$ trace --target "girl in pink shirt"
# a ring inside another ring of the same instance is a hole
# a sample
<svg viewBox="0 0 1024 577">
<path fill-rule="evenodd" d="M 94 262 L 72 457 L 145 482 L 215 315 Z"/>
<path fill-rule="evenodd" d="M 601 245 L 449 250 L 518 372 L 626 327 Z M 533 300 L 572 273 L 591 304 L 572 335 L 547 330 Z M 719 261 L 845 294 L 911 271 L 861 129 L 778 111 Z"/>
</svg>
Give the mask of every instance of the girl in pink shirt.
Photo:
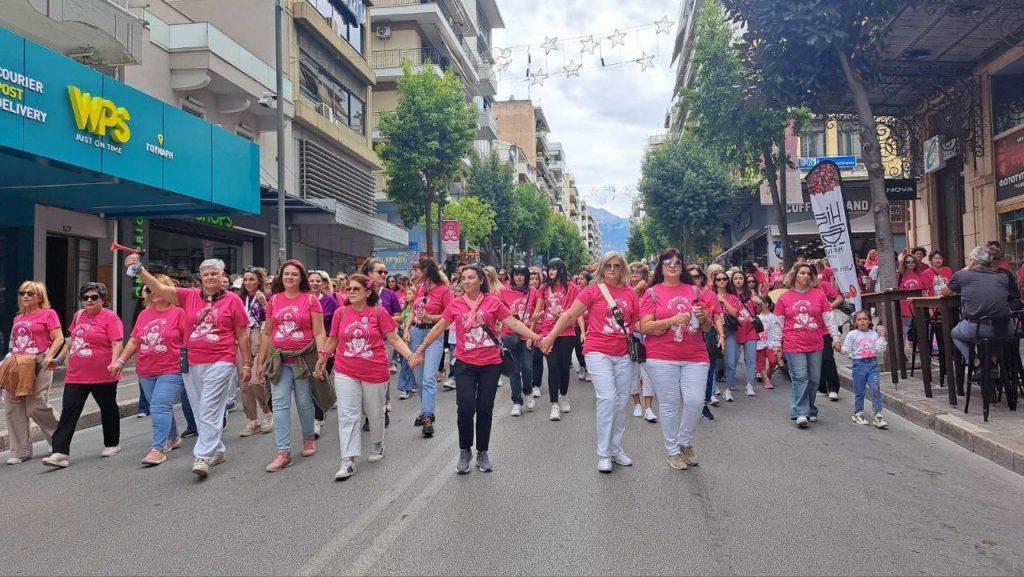
<svg viewBox="0 0 1024 577">
<path fill-rule="evenodd" d="M 511 416 L 521 416 L 525 398 L 526 410 L 534 410 L 536 403 L 532 395 L 533 369 L 533 357 L 535 353 L 526 340 L 506 326 L 502 327 L 503 346 L 515 355 L 519 363 L 519 371 L 509 377 L 513 407 L 511 412 Z M 517 265 L 512 268 L 512 282 L 501 290 L 498 296 L 515 317 L 528 326 L 533 324 L 529 314 L 535 309 L 537 290 L 529 285 L 529 271 L 524 265 Z"/>
<path fill-rule="evenodd" d="M 536 304 L 535 315 L 539 318 L 537 332 L 542 335 L 548 335 L 560 316 L 575 301 L 580 289 L 576 284 L 570 281 L 562 259 L 555 258 L 548 262 L 546 277 Z M 552 406 L 549 418 L 553 421 L 561 420 L 561 414 L 571 412 L 571 406 L 567 397 L 571 366 L 571 358 L 578 339 L 572 326 L 568 326 L 554 336 L 555 340 L 551 351 L 545 355 L 547 360 L 549 397 Z M 579 327 L 586 330 L 582 319 L 578 319 Z"/>
<path fill-rule="evenodd" d="M 642 298 L 640 327 L 646 338 L 647 357 L 646 370 L 654 386 L 659 406 L 659 417 L 669 466 L 677 470 L 684 470 L 698 463 L 693 447 L 693 436 L 704 405 L 710 358 L 705 343 L 704 332 L 712 329 L 716 298 L 713 292 L 696 286 L 692 277 L 686 270 L 680 251 L 674 247 L 661 251 L 651 284 Z M 717 273 L 714 278 L 725 277 L 725 273 Z"/>
<path fill-rule="evenodd" d="M 70 326 L 70 345 L 61 356 L 67 360 L 61 416 L 53 436 L 53 454 L 43 460 L 44 465 L 63 468 L 68 466 L 71 442 L 87 398 L 91 394 L 100 408 L 104 442 L 104 448 L 100 456 L 108 457 L 119 453 L 120 415 L 116 399 L 117 386 L 119 375 L 111 372 L 109 367 L 118 357 L 122 349 L 123 325 L 117 314 L 105 307 L 108 297 L 107 287 L 102 283 L 88 282 L 79 291 L 83 309 L 77 312 Z"/>
<path fill-rule="evenodd" d="M 33 457 L 29 418 L 36 422 L 50 443 L 58 422 L 54 411 L 47 398 L 53 377 L 52 361 L 65 342 L 58 316 L 50 306 L 45 285 L 35 281 L 24 281 L 18 289 L 18 302 L 19 314 L 14 317 L 9 346 L 11 355 L 31 355 L 42 362 L 42 370 L 38 371 L 32 390 L 28 395 L 21 397 L 9 396 L 6 405 L 6 415 L 10 441 L 10 454 L 7 460 L 8 465 L 18 464 Z"/>
<path fill-rule="evenodd" d="M 375 282 L 365 275 L 354 274 L 346 281 L 347 303 L 334 314 L 325 354 L 320 356 L 315 372 L 318 378 L 325 378 L 328 359 L 334 357 L 334 381 L 338 402 L 338 425 L 341 455 L 340 467 L 335 476 L 336 480 L 344 480 L 355 474 L 355 459 L 361 455 L 361 416 L 365 412 L 369 420 L 370 436 L 373 446 L 367 462 L 379 462 L 384 456 L 385 405 L 390 371 L 385 340 L 413 367 L 418 363 L 407 345 L 397 334 L 397 323 L 383 307 L 379 306 L 380 296 Z"/>
<path fill-rule="evenodd" d="M 142 459 L 143 465 L 156 466 L 167 460 L 166 454 L 181 445 L 173 412 L 173 405 L 184 388 L 180 365 L 180 354 L 189 328 L 183 309 L 173 306 L 145 285 L 142 290 L 147 307 L 139 314 L 127 345 L 117 359 L 109 368 L 112 373 L 118 374 L 129 360 L 138 352 L 136 371 L 151 409 L 152 427 L 151 451 Z M 156 279 L 164 286 L 175 287 L 174 281 L 165 275 L 156 275 Z"/>
<path fill-rule="evenodd" d="M 475 433 L 477 453 L 476 462 L 478 469 L 484 472 L 494 470 L 488 455 L 493 408 L 498 383 L 502 370 L 502 362 L 498 323 L 533 341 L 540 337 L 513 315 L 500 299 L 492 294 L 483 268 L 476 263 L 462 267 L 461 284 L 464 294 L 452 301 L 415 351 L 417 362 L 422 362 L 424 351 L 453 324 L 457 343 L 454 356 L 457 360 L 451 369 L 456 381 L 457 406 L 460 455 L 456 470 L 460 475 L 469 472 Z"/>
<path fill-rule="evenodd" d="M 725 379 L 726 389 L 724 394 L 726 402 L 732 402 L 734 398 L 736 366 L 742 349 L 744 356 L 746 380 L 745 396 L 755 396 L 752 381 L 756 373 L 756 344 L 758 337 L 753 322 L 761 301 L 756 295 L 752 294 L 745 281 L 746 275 L 741 272 L 734 272 L 731 277 L 724 292 L 719 291 L 717 296 L 726 314 L 737 322 L 735 329 L 726 325 L 725 358 Z M 717 283 L 716 288 L 721 288 L 721 283 Z"/>
<path fill-rule="evenodd" d="M 823 341 L 820 328 L 826 327 L 833 340 L 832 346 L 835 351 L 842 349 L 840 335 L 833 317 L 831 304 L 823 291 L 813 288 L 816 280 L 816 268 L 806 263 L 794 266 L 792 288 L 778 297 L 773 310 L 779 321 L 771 337 L 772 348 L 776 355 L 785 354 L 792 382 L 792 394 L 790 410 L 790 418 L 796 421 L 799 428 L 806 428 L 811 420 L 816 421 L 818 411 L 814 401 L 821 375 Z"/>
<path fill-rule="evenodd" d="M 627 283 L 627 264 L 622 255 L 616 252 L 608 252 L 598 263 L 599 283 L 586 286 L 578 295 L 572 305 L 561 315 L 548 334 L 538 345 L 543 350 L 550 350 L 556 338 L 564 327 L 572 325 L 589 310 L 583 347 L 588 369 L 595 388 L 596 406 L 598 471 L 610 474 L 614 463 L 624 466 L 632 466 L 632 461 L 622 448 L 622 439 L 625 428 L 625 409 L 628 402 L 635 369 L 628 350 L 628 341 L 640 318 L 640 304 L 636 292 Z"/>
</svg>

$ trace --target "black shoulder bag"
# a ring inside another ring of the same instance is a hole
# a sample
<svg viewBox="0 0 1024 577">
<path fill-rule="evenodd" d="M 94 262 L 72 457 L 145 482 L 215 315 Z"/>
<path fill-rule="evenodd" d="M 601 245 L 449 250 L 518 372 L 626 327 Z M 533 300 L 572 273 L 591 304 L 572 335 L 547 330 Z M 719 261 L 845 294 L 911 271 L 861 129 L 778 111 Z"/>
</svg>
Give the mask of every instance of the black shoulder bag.
<svg viewBox="0 0 1024 577">
<path fill-rule="evenodd" d="M 621 311 L 610 294 L 604 283 L 597 283 L 603 295 L 616 323 L 620 326 L 626 338 L 629 357 L 634 363 L 645 363 L 647 359 L 646 354 L 646 348 L 643 342 L 628 329 Z"/>
</svg>

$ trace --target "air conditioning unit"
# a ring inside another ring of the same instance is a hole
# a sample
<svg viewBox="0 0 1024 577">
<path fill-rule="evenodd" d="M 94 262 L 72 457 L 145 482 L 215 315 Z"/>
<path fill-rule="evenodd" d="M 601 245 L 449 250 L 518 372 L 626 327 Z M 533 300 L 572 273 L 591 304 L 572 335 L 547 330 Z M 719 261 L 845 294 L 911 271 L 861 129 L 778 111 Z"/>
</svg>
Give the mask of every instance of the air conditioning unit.
<svg viewBox="0 0 1024 577">
<path fill-rule="evenodd" d="M 377 26 L 375 32 L 377 38 L 381 40 L 386 40 L 392 38 L 392 30 L 390 26 Z"/>
<path fill-rule="evenodd" d="M 331 114 L 332 110 L 326 103 L 322 102 L 318 102 L 316 105 L 316 110 L 319 114 L 327 116 Z"/>
</svg>

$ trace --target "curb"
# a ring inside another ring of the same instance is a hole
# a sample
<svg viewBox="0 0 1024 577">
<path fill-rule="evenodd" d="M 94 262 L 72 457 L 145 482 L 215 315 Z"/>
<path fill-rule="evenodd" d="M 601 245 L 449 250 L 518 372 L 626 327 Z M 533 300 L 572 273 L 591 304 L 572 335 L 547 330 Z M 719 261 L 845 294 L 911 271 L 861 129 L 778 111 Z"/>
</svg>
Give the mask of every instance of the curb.
<svg viewBox="0 0 1024 577">
<path fill-rule="evenodd" d="M 76 431 L 101 425 L 100 411 L 97 409 L 91 411 L 83 412 L 77 424 Z M 126 401 L 122 401 L 118 403 L 120 416 L 122 419 L 136 415 L 138 412 L 138 399 Z M 30 426 L 30 436 L 32 444 L 46 439 L 41 430 L 33 421 Z M 9 442 L 9 434 L 7 429 L 0 430 L 0 452 L 8 451 L 10 449 Z"/>
<path fill-rule="evenodd" d="M 986 431 L 948 411 L 935 409 L 922 401 L 908 401 L 882 390 L 884 408 L 923 428 L 929 429 L 974 453 L 996 463 L 1017 474 L 1024 475 L 1024 453 L 1002 444 L 985 436 Z M 852 393 L 852 378 L 840 370 L 840 385 Z"/>
</svg>

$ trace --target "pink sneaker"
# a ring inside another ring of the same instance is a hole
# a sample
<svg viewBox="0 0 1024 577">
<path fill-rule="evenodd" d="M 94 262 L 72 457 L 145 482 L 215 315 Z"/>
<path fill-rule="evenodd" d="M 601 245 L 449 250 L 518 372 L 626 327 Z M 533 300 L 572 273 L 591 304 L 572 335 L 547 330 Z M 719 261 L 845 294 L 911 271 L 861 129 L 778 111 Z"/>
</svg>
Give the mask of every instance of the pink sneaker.
<svg viewBox="0 0 1024 577">
<path fill-rule="evenodd" d="M 289 453 L 283 452 L 277 452 L 271 464 L 266 467 L 266 472 L 277 472 L 291 465 L 293 461 Z"/>
<path fill-rule="evenodd" d="M 182 444 L 181 437 L 176 437 L 168 440 L 164 451 L 167 452 L 180 448 Z"/>
<path fill-rule="evenodd" d="M 167 461 L 167 455 L 162 451 L 158 449 L 151 449 L 143 459 L 142 464 L 149 466 L 155 466 Z"/>
<path fill-rule="evenodd" d="M 774 386 L 769 377 L 766 376 L 763 383 L 763 388 L 769 390 L 774 389 Z"/>
<path fill-rule="evenodd" d="M 315 444 L 315 437 L 308 437 L 303 439 L 302 447 L 302 451 L 301 453 L 303 457 L 308 457 L 314 455 L 316 451 Z"/>
</svg>

